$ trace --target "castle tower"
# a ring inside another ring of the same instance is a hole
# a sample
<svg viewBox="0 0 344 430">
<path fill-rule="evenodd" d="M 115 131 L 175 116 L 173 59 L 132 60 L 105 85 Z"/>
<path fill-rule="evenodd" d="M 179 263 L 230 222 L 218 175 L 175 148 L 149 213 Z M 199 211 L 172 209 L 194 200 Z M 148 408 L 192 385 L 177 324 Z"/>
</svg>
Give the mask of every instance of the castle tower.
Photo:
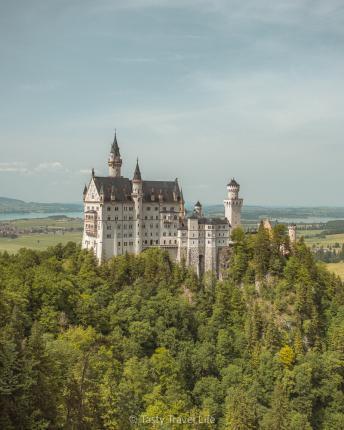
<svg viewBox="0 0 344 430">
<path fill-rule="evenodd" d="M 198 200 L 194 207 L 194 212 L 197 216 L 201 217 L 203 216 L 202 207 L 201 203 Z"/>
<path fill-rule="evenodd" d="M 243 203 L 243 199 L 239 197 L 240 186 L 233 177 L 232 180 L 228 183 L 227 188 L 228 194 L 228 198 L 224 200 L 225 213 L 225 217 L 226 217 L 230 224 L 232 229 L 236 228 L 236 227 L 240 226 L 241 220 L 241 210 Z"/>
<path fill-rule="evenodd" d="M 117 142 L 116 131 L 115 133 L 114 140 L 112 144 L 108 161 L 109 171 L 109 176 L 112 177 L 121 177 L 121 172 L 122 160 L 120 154 L 119 147 Z"/>
<path fill-rule="evenodd" d="M 292 224 L 288 226 L 288 233 L 291 245 L 296 243 L 296 225 L 294 224 Z"/>
<path fill-rule="evenodd" d="M 139 164 L 137 158 L 137 162 L 132 182 L 132 198 L 134 203 L 135 217 L 136 215 L 135 224 L 135 253 L 141 252 L 143 239 L 142 236 L 142 222 L 143 216 L 142 218 L 143 201 L 142 203 L 143 197 L 143 186 Z"/>
</svg>

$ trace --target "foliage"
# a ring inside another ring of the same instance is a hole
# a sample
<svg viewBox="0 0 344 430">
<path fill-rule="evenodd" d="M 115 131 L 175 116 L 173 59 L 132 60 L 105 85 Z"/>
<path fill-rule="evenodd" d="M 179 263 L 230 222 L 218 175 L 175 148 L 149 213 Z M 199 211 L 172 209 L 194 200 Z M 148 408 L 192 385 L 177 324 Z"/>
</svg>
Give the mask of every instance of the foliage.
<svg viewBox="0 0 344 430">
<path fill-rule="evenodd" d="M 344 293 L 341 281 L 316 264 L 309 250 L 302 241 L 291 248 L 285 229 L 279 226 L 269 232 L 262 227 L 256 235 L 246 235 L 238 229 L 232 234 L 235 241 L 228 271 L 221 281 L 198 280 L 192 272 L 171 262 L 167 253 L 153 248 L 137 256 L 123 255 L 98 265 L 93 255 L 71 243 L 44 251 L 22 250 L 16 255 L 0 254 L 0 428 L 5 430 L 20 429 L 94 429 L 125 430 L 132 428 L 200 429 L 325 430 L 340 429 L 344 419 L 343 371 Z M 164 426 L 155 420 L 164 420 Z"/>
</svg>

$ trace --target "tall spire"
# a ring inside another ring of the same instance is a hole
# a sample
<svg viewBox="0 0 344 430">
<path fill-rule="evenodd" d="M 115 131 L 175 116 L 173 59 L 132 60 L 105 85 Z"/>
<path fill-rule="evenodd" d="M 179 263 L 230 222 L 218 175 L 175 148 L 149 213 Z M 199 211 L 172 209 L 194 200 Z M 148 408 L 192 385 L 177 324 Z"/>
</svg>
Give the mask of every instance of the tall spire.
<svg viewBox="0 0 344 430">
<path fill-rule="evenodd" d="M 137 160 L 136 167 L 134 173 L 133 180 L 137 181 L 141 181 L 141 174 L 139 166 L 138 157 Z"/>
<path fill-rule="evenodd" d="M 112 177 L 121 177 L 121 172 L 122 160 L 120 156 L 120 152 L 117 140 L 116 130 L 115 132 L 114 139 L 112 144 L 108 161 L 109 171 L 109 176 Z"/>
<path fill-rule="evenodd" d="M 110 153 L 113 153 L 116 157 L 120 157 L 120 152 L 117 140 L 116 131 L 115 129 L 115 131 L 114 140 L 112 144 Z"/>
</svg>

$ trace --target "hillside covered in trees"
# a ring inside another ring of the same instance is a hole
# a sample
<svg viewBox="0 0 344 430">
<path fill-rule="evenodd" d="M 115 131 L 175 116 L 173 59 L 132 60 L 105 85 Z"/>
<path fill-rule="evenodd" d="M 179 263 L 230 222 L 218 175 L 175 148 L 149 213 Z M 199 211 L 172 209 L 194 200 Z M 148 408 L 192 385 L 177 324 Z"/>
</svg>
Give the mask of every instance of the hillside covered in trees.
<svg viewBox="0 0 344 430">
<path fill-rule="evenodd" d="M 238 229 L 233 233 L 235 244 L 228 272 L 222 282 L 206 275 L 201 281 L 183 266 L 173 264 L 164 252 L 153 249 L 136 256 L 128 255 L 117 257 L 98 266 L 92 254 L 81 250 L 73 243 L 39 252 L 23 249 L 16 255 L 0 254 L 0 428 L 5 430 L 20 429 L 105 429 L 112 430 L 147 429 L 300 430 L 334 430 L 343 428 L 344 416 L 343 373 L 344 329 L 344 291 L 342 282 L 315 262 L 308 248 L 301 241 L 291 250 L 284 228 L 278 225 L 271 235 L 262 227 L 256 235 L 248 236 Z M 289 252 L 284 257 L 280 251 L 282 242 Z"/>
</svg>

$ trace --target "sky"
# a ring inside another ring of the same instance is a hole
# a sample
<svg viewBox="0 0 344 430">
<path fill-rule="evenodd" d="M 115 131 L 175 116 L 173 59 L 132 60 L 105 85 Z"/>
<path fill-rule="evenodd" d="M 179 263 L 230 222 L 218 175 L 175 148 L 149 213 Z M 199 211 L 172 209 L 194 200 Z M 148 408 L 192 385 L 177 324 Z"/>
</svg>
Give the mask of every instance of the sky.
<svg viewBox="0 0 344 430">
<path fill-rule="evenodd" d="M 115 128 L 123 160 L 122 175 L 131 178 L 138 156 L 143 180 L 174 180 L 177 176 L 187 202 L 200 201 L 205 204 L 221 203 L 226 195 L 226 184 L 233 176 L 241 185 L 241 194 L 246 204 L 278 206 L 344 206 L 344 96 L 344 0 L 29 0 L 0 1 L 0 196 L 43 202 L 81 202 L 84 184 L 89 182 L 92 166 L 98 175 L 107 175 L 107 159 Z"/>
</svg>

